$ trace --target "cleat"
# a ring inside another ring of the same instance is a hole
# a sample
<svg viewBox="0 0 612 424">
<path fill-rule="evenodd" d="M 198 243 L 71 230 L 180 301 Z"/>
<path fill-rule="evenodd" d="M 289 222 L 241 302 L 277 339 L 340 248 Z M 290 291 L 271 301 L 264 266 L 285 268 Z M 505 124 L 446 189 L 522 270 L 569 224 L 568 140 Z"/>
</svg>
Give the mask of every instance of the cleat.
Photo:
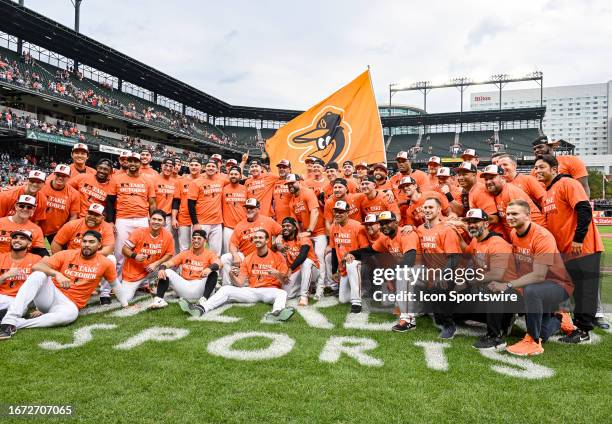
<svg viewBox="0 0 612 424">
<path fill-rule="evenodd" d="M 309 303 L 308 296 L 300 296 L 300 298 L 298 304 L 299 307 L 303 307 L 308 306 Z"/>
<path fill-rule="evenodd" d="M 357 304 L 352 304 L 351 306 L 350 313 L 355 314 L 361 313 L 362 311 L 362 306 Z"/>
<path fill-rule="evenodd" d="M 205 312 L 202 306 L 192 304 L 185 299 L 184 298 L 180 298 L 178 303 L 181 309 L 182 310 L 187 313 L 194 317 L 201 317 L 204 313 Z"/>
<path fill-rule="evenodd" d="M 314 296 L 315 301 L 319 301 L 323 298 L 324 294 L 324 289 L 322 286 L 318 286 L 316 289 Z"/>
<path fill-rule="evenodd" d="M 100 305 L 109 305 L 113 302 L 112 301 L 111 297 L 100 297 L 99 299 Z"/>
<path fill-rule="evenodd" d="M 555 314 L 560 320 L 561 322 L 560 330 L 566 335 L 570 335 L 576 328 L 576 327 L 573 323 L 571 317 L 569 313 L 560 311 Z"/>
<path fill-rule="evenodd" d="M 147 307 L 147 309 L 160 309 L 164 308 L 168 306 L 168 304 L 164 299 L 159 297 L 155 297 L 152 301 Z"/>
<path fill-rule="evenodd" d="M 412 330 L 416 328 L 416 323 L 414 320 L 410 320 L 412 321 L 401 319 L 398 324 L 397 324 L 392 327 L 392 331 L 395 332 L 406 332 L 410 330 Z"/>
<path fill-rule="evenodd" d="M 442 339 L 449 340 L 453 339 L 456 332 L 456 327 L 453 323 L 452 325 L 444 326 L 443 326 L 440 333 L 439 334 L 439 338 Z"/>
<path fill-rule="evenodd" d="M 491 334 L 486 334 L 473 344 L 473 348 L 480 350 L 486 350 L 501 351 L 505 350 L 507 345 L 503 338 L 490 335 Z"/>
<path fill-rule="evenodd" d="M 9 324 L 1 324 L 0 327 L 0 340 L 6 340 L 11 338 L 16 332 L 16 326 Z"/>
<path fill-rule="evenodd" d="M 265 315 L 265 320 L 269 322 L 285 322 L 289 320 L 293 315 L 295 313 L 295 309 L 291 307 L 286 307 L 280 310 L 270 312 Z"/>
<path fill-rule="evenodd" d="M 560 342 L 570 344 L 587 344 L 591 342 L 591 339 L 589 333 L 584 331 L 580 329 L 575 329 L 572 333 L 563 337 L 559 339 Z"/>
<path fill-rule="evenodd" d="M 506 348 L 506 351 L 514 355 L 521 356 L 533 356 L 542 354 L 545 351 L 543 350 L 540 339 L 536 342 L 529 334 L 526 334 L 522 340 Z"/>
<path fill-rule="evenodd" d="M 606 330 L 610 329 L 610 325 L 607 320 L 603 317 L 596 317 L 595 321 L 595 325 L 599 328 Z"/>
</svg>

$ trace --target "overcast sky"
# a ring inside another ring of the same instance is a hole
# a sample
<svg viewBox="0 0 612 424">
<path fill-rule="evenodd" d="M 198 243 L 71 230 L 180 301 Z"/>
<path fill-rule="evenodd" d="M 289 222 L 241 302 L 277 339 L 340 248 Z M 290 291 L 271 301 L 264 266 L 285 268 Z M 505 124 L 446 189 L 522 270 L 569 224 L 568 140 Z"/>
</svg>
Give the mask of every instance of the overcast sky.
<svg viewBox="0 0 612 424">
<path fill-rule="evenodd" d="M 481 80 L 495 73 L 519 75 L 536 70 L 544 71 L 545 86 L 604 82 L 611 79 L 612 2 L 604 0 L 519 0 L 499 2 L 485 1 L 316 1 L 289 1 L 83 0 L 81 15 L 81 32 L 193 86 L 232 104 L 281 108 L 306 109 L 351 80 L 370 65 L 377 99 L 388 104 L 388 83 L 410 84 L 415 81 L 447 82 L 449 78 L 466 76 Z M 25 0 L 26 6 L 70 27 L 75 24 L 71 0 Z M 428 97 L 428 112 L 459 111 L 459 92 L 455 89 L 434 90 Z M 393 102 L 422 106 L 422 96 L 417 93 L 398 93 Z M 538 87 L 535 83 L 513 84 L 509 88 Z M 495 87 L 482 86 L 475 91 L 488 91 Z"/>
</svg>

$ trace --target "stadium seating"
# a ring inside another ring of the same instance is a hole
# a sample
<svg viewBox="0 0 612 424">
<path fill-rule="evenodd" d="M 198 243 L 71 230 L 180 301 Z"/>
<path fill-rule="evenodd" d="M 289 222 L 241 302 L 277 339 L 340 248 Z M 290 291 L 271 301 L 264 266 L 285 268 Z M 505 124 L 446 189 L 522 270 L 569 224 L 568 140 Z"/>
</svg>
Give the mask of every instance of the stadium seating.
<svg viewBox="0 0 612 424">
<path fill-rule="evenodd" d="M 422 148 L 421 154 L 425 156 L 431 156 L 450 157 L 450 146 L 454 143 L 455 137 L 455 132 L 448 132 L 446 133 L 427 133 L 422 136 L 421 146 Z"/>
<path fill-rule="evenodd" d="M 468 131 L 460 133 L 460 142 L 462 149 L 475 149 L 482 154 L 490 152 L 490 146 L 489 142 L 493 140 L 494 136 L 494 132 L 491 130 L 487 131 Z"/>
<path fill-rule="evenodd" d="M 533 155 L 532 143 L 540 134 L 540 130 L 536 128 L 532 128 L 530 129 L 522 129 L 502 130 L 500 133 L 500 143 L 505 145 L 507 152 L 519 157 Z"/>
<path fill-rule="evenodd" d="M 408 151 L 415 146 L 418 139 L 418 134 L 397 134 L 392 136 L 391 140 L 386 150 L 387 152 L 387 157 L 389 161 L 395 160 L 396 155 L 400 151 Z"/>
</svg>

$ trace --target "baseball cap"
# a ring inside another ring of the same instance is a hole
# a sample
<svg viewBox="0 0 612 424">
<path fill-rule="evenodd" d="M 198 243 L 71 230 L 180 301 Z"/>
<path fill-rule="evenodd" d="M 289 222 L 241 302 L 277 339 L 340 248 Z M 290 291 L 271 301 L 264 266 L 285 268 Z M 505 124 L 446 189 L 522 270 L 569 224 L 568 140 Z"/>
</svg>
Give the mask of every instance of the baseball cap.
<svg viewBox="0 0 612 424">
<path fill-rule="evenodd" d="M 92 212 L 99 215 L 103 215 L 105 209 L 103 205 L 97 203 L 93 203 L 89 206 L 88 211 L 88 212 Z"/>
<path fill-rule="evenodd" d="M 318 158 L 314 158 L 313 163 L 315 165 L 319 165 L 323 167 L 325 166 L 325 162 L 322 159 Z"/>
<path fill-rule="evenodd" d="M 467 212 L 465 217 L 468 221 L 470 219 L 483 220 L 488 220 L 488 216 L 483 210 L 479 209 L 475 208 L 477 209 L 471 209 Z"/>
<path fill-rule="evenodd" d="M 254 165 L 258 165 L 261 166 L 261 162 L 259 160 L 255 159 L 251 160 L 249 164 L 250 166 Z M 211 157 L 210 161 L 211 160 L 216 160 Z"/>
<path fill-rule="evenodd" d="M 315 158 L 310 156 L 306 158 L 304 162 L 307 163 L 313 163 L 315 162 Z"/>
<path fill-rule="evenodd" d="M 370 213 L 366 215 L 363 222 L 364 225 L 372 224 L 377 222 L 377 217 L 375 213 Z"/>
<path fill-rule="evenodd" d="M 378 221 L 395 221 L 398 219 L 397 218 L 394 212 L 390 211 L 382 211 L 378 216 Z"/>
<path fill-rule="evenodd" d="M 547 136 L 545 135 L 543 135 L 538 137 L 532 142 L 532 146 L 535 146 L 543 144 L 549 144 L 547 145 L 555 144 L 555 142 Z"/>
<path fill-rule="evenodd" d="M 88 146 L 86 144 L 82 143 L 77 143 L 73 146 L 72 151 L 81 150 L 83 150 L 87 152 L 89 152 Z"/>
<path fill-rule="evenodd" d="M 260 207 L 260 205 L 259 201 L 255 198 L 248 198 L 245 203 L 244 206 L 246 208 L 256 208 Z"/>
<path fill-rule="evenodd" d="M 286 159 L 281 159 L 276 166 L 279 167 L 283 166 L 284 167 L 291 167 L 291 165 L 290 161 Z"/>
<path fill-rule="evenodd" d="M 293 183 L 300 180 L 299 176 L 298 176 L 295 174 L 288 174 L 285 179 L 285 184 Z"/>
<path fill-rule="evenodd" d="M 460 166 L 455 168 L 455 172 L 460 173 L 458 172 L 465 171 L 474 173 L 478 172 L 476 167 L 473 163 L 469 162 L 463 162 Z"/>
<path fill-rule="evenodd" d="M 401 159 L 408 160 L 408 152 L 404 151 L 397 152 L 396 159 Z"/>
<path fill-rule="evenodd" d="M 440 167 L 437 172 L 436 176 L 441 177 L 450 177 L 454 175 L 454 171 L 452 170 L 448 167 Z"/>
<path fill-rule="evenodd" d="M 22 229 L 17 229 L 19 230 L 15 230 L 10 233 L 10 237 L 13 238 L 14 236 L 21 235 L 29 239 L 30 240 L 32 240 L 32 232 L 28 230 Z"/>
<path fill-rule="evenodd" d="M 220 162 L 222 162 L 222 156 L 219 154 L 213 154 L 210 158 L 210 159 Z"/>
<path fill-rule="evenodd" d="M 360 162 L 355 165 L 355 169 L 361 168 L 366 169 L 368 168 L 368 164 L 365 162 Z"/>
<path fill-rule="evenodd" d="M 348 211 L 350 208 L 347 202 L 343 201 L 339 200 L 341 201 L 336 201 L 333 208 L 334 209 L 345 211 Z"/>
<path fill-rule="evenodd" d="M 198 164 L 202 165 L 203 162 L 201 157 L 192 157 L 189 161 L 189 163 L 198 163 Z"/>
<path fill-rule="evenodd" d="M 398 185 L 398 187 L 401 187 L 407 185 L 413 184 L 417 184 L 416 180 L 413 178 L 409 176 L 406 176 L 401 179 Z"/>
<path fill-rule="evenodd" d="M 174 159 L 170 157 L 166 157 L 162 159 L 161 163 L 163 164 L 167 164 L 168 162 L 172 165 L 174 165 Z"/>
<path fill-rule="evenodd" d="M 433 156 L 429 158 L 428 163 L 428 164 L 433 163 L 440 165 L 441 163 L 441 158 L 437 156 Z"/>
<path fill-rule="evenodd" d="M 55 168 L 54 173 L 70 176 L 71 171 L 69 166 L 64 164 L 58 164 Z"/>
<path fill-rule="evenodd" d="M 481 174 L 481 178 L 484 175 L 504 175 L 504 172 L 502 168 L 496 165 L 492 164 L 485 167 Z"/>
<path fill-rule="evenodd" d="M 44 172 L 37 170 L 31 170 L 28 175 L 28 179 L 30 179 L 39 180 L 44 182 L 46 178 L 46 174 Z"/>
<path fill-rule="evenodd" d="M 130 151 L 125 150 L 121 150 L 119 156 L 119 158 L 126 158 L 130 156 Z"/>
<path fill-rule="evenodd" d="M 200 229 L 192 232 L 192 237 L 196 236 L 197 235 L 203 237 L 205 240 L 207 236 L 206 230 Z"/>
<path fill-rule="evenodd" d="M 381 169 L 386 173 L 388 173 L 388 170 L 385 164 L 383 163 L 377 163 L 373 166 L 372 170 Z"/>
<path fill-rule="evenodd" d="M 472 157 L 479 157 L 475 150 L 476 149 L 465 149 L 461 156 L 462 159 L 467 156 Z"/>
<path fill-rule="evenodd" d="M 353 162 L 351 160 L 347 160 L 343 162 L 342 166 L 349 165 L 353 166 Z"/>
<path fill-rule="evenodd" d="M 372 175 L 368 175 L 361 181 L 363 182 L 368 181 L 366 182 L 376 183 L 376 180 L 374 176 Z"/>
<path fill-rule="evenodd" d="M 238 165 L 238 164 L 237 160 L 233 159 L 228 159 L 226 162 L 226 167 L 230 166 L 234 166 Z"/>
<path fill-rule="evenodd" d="M 25 204 L 30 205 L 35 207 L 36 205 L 36 198 L 32 196 L 28 195 L 20 195 L 16 203 L 17 204 Z"/>
<path fill-rule="evenodd" d="M 140 153 L 136 152 L 130 152 L 130 155 L 129 153 L 128 158 L 135 158 L 139 160 L 141 159 L 141 157 Z"/>
<path fill-rule="evenodd" d="M 325 167 L 326 171 L 328 169 L 333 169 L 338 170 L 339 168 L 338 164 L 335 162 L 329 162 Z"/>
<path fill-rule="evenodd" d="M 334 178 L 332 185 L 339 184 L 341 184 L 345 186 L 346 187 L 348 187 L 348 183 L 346 179 L 342 178 L 336 178 L 335 180 Z"/>
</svg>

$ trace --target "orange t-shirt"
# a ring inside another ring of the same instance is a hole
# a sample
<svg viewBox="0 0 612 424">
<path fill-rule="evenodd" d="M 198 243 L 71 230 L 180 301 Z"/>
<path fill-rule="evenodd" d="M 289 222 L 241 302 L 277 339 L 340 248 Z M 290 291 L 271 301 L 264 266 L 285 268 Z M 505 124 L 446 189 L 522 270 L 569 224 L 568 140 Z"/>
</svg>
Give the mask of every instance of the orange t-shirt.
<svg viewBox="0 0 612 424">
<path fill-rule="evenodd" d="M 171 267 L 181 266 L 181 275 L 184 279 L 189 281 L 202 279 L 202 273 L 205 268 L 207 268 L 214 263 L 220 264 L 219 259 L 215 253 L 203 247 L 198 255 L 194 253 L 193 249 L 186 250 L 173 257 L 169 262 Z"/>
<path fill-rule="evenodd" d="M 531 223 L 526 233 L 521 236 L 519 236 L 514 228 L 510 236 L 515 258 L 516 270 L 519 277 L 532 272 L 534 262 L 549 266 L 548 271 L 546 276 L 546 280 L 552 281 L 562 286 L 569 296 L 573 293 L 573 286 L 570 278 L 565 268 L 554 237 L 547 229 L 535 223 Z"/>
<path fill-rule="evenodd" d="M 304 181 L 304 185 L 309 188 L 314 192 L 318 199 L 319 194 L 324 193 L 325 186 L 330 183 L 326 180 L 328 179 L 324 178 L 320 180 L 310 179 Z"/>
<path fill-rule="evenodd" d="M 369 199 L 364 193 L 360 196 L 358 201 L 361 215 L 365 217 L 368 213 L 374 213 L 378 215 L 380 212 L 388 210 L 394 212 L 399 217 L 399 209 L 396 203 L 389 202 L 385 194 L 381 191 L 378 191 L 373 199 Z"/>
<path fill-rule="evenodd" d="M 20 195 L 25 194 L 25 186 L 20 186 L 0 193 L 0 216 L 4 217 L 16 214 L 15 213 L 15 205 Z M 46 219 L 47 200 L 42 189 L 36 194 L 36 205 L 33 216 L 30 218 L 32 222 L 38 223 Z"/>
<path fill-rule="evenodd" d="M 71 173 L 70 174 L 70 180 L 80 175 L 94 175 L 96 174 L 96 170 L 88 166 L 87 166 L 82 170 L 78 170 L 73 162 L 70 166 Z"/>
<path fill-rule="evenodd" d="M 459 236 L 451 227 L 446 226 L 442 221 L 430 228 L 423 224 L 416 229 L 419 237 L 423 254 L 423 259 L 427 267 L 437 269 L 444 269 L 447 261 L 447 255 L 452 254 L 460 254 L 461 250 Z"/>
<path fill-rule="evenodd" d="M 480 208 L 490 216 L 493 215 L 498 214 L 498 207 L 495 202 L 495 198 L 490 194 L 483 183 L 477 182 L 471 189 L 468 195 L 469 208 Z M 500 217 L 500 222 L 494 225 L 490 226 L 489 230 L 506 236 L 503 221 L 506 219 Z M 463 213 L 464 217 L 468 210 L 464 208 Z M 463 203 L 463 193 L 462 195 L 462 205 Z"/>
<path fill-rule="evenodd" d="M 151 234 L 150 228 L 146 227 L 134 230 L 124 244 L 137 254 L 141 254 L 146 255 L 146 259 L 142 262 L 138 262 L 130 257 L 126 257 L 122 272 L 122 281 L 134 282 L 144 278 L 149 274 L 144 268 L 152 263 L 157 261 L 166 255 L 174 253 L 174 240 L 172 235 L 164 228 L 161 229 L 159 234 L 155 237 Z"/>
<path fill-rule="evenodd" d="M 109 195 L 116 195 L 116 219 L 127 218 L 141 218 L 149 216 L 149 199 L 156 197 L 154 184 L 152 178 L 142 175 L 135 177 L 126 174 L 122 174 L 113 178 L 109 187 Z"/>
<path fill-rule="evenodd" d="M 46 219 L 40 224 L 44 235 L 55 234 L 68 220 L 71 214 L 78 215 L 80 210 L 80 197 L 78 192 L 70 186 L 66 185 L 63 190 L 57 190 L 51 187 L 51 181 L 47 181 L 41 192 L 46 196 L 47 200 Z"/>
<path fill-rule="evenodd" d="M 574 209 L 577 203 L 589 200 L 581 184 L 574 179 L 566 177 L 561 177 L 548 187 L 543 202 L 543 210 L 545 218 L 545 226 L 554 236 L 560 252 L 564 254 L 571 254 L 571 247 L 577 224 L 577 214 Z M 590 254 L 603 251 L 604 249 L 602 241 L 594 221 L 592 219 L 583 242 L 583 254 Z"/>
<path fill-rule="evenodd" d="M 160 174 L 154 169 L 150 166 L 144 167 L 145 166 L 141 166 L 139 173 L 142 175 L 155 178 L 159 176 Z"/>
<path fill-rule="evenodd" d="M 486 273 L 493 269 L 505 269 L 503 277 L 503 281 L 509 281 L 517 277 L 515 267 L 513 253 L 513 249 L 511 245 L 499 235 L 490 232 L 488 237 L 481 241 L 474 237 L 466 248 L 464 253 L 472 255 L 474 262 L 474 267 L 482 269 Z"/>
<path fill-rule="evenodd" d="M 441 204 L 441 211 L 444 216 L 448 214 L 449 203 L 446 197 L 437 191 L 426 191 L 422 192 L 418 200 L 412 200 L 409 205 L 405 210 L 404 214 L 402 217 L 402 223 L 417 227 L 423 224 L 425 220 L 422 208 L 423 205 L 427 199 L 433 197 L 439 200 Z"/>
<path fill-rule="evenodd" d="M 546 191 L 542 184 L 532 175 L 517 174 L 515 178 L 509 183 L 518 187 L 524 191 L 532 200 L 537 206 L 542 206 L 542 200 L 546 193 Z"/>
<path fill-rule="evenodd" d="M 427 175 L 425 172 L 418 170 L 412 170 L 412 172 L 408 174 L 403 174 L 399 172 L 393 175 L 390 180 L 394 188 L 397 188 L 402 178 L 409 176 L 413 178 L 416 182 L 419 188 L 423 190 L 429 189 L 429 180 Z"/>
<path fill-rule="evenodd" d="M 275 184 L 279 178 L 278 176 L 270 174 L 263 174 L 256 178 L 251 177 L 246 180 L 244 184 L 249 198 L 252 197 L 256 198 L 260 203 L 260 213 L 266 216 L 272 216 L 272 201 Z"/>
<path fill-rule="evenodd" d="M 392 238 L 383 234 L 376 239 L 372 245 L 372 248 L 378 252 L 385 252 L 393 254 L 405 254 L 411 250 L 420 251 L 420 242 L 417 233 L 413 231 L 407 234 L 402 234 L 400 230 L 398 230 L 394 238 Z"/>
<path fill-rule="evenodd" d="M 241 264 L 239 276 L 240 281 L 248 277 L 249 288 L 281 288 L 281 282 L 277 279 L 269 274 L 269 270 L 274 269 L 282 273 L 287 274 L 288 268 L 285 258 L 279 253 L 268 250 L 266 256 L 260 257 L 255 251 L 248 255 Z"/>
<path fill-rule="evenodd" d="M 581 159 L 576 156 L 568 155 L 560 155 L 555 157 L 559 163 L 558 172 L 560 174 L 566 174 L 571 175 L 572 178 L 577 179 L 588 176 L 588 172 L 584 163 Z M 531 175 L 535 177 L 535 169 L 532 168 Z"/>
<path fill-rule="evenodd" d="M 510 201 L 518 199 L 524 200 L 529 204 L 531 220 L 538 224 L 543 225 L 545 220 L 543 215 L 538 207 L 533 202 L 529 196 L 522 190 L 516 186 L 508 183 L 506 183 L 498 196 L 494 196 L 494 201 L 497 206 L 497 213 L 503 226 L 503 235 L 506 240 L 509 240 L 509 235 L 512 229 L 508 224 L 506 218 L 506 209 Z"/>
<path fill-rule="evenodd" d="M 301 187 L 299 194 L 297 196 L 293 195 L 290 201 L 290 205 L 293 215 L 301 225 L 301 230 L 304 231 L 310 227 L 310 214 L 313 209 L 319 209 L 319 213 L 312 236 L 317 236 L 325 234 L 325 223 L 323 213 L 319 208 L 319 203 L 314 191 L 306 187 Z"/>
<path fill-rule="evenodd" d="M 178 181 L 172 177 L 166 178 L 161 175 L 156 175 L 153 180 L 155 187 L 156 206 L 167 214 L 171 214 L 173 199 L 180 198 L 180 190 Z"/>
<path fill-rule="evenodd" d="M 277 222 L 281 223 L 283 219 L 292 215 L 291 213 L 290 202 L 292 196 L 284 180 L 279 180 L 274 184 L 273 198 L 274 212 L 275 218 Z"/>
<path fill-rule="evenodd" d="M 309 237 L 297 237 L 293 240 L 285 240 L 283 237 L 282 245 L 286 248 L 285 255 L 288 267 L 295 261 L 299 254 L 300 250 L 302 246 L 309 246 L 309 249 L 307 257 L 309 259 L 314 263 L 317 268 L 319 267 L 319 263 L 317 258 L 314 252 L 313 244 Z M 294 272 L 300 271 L 301 265 L 293 271 Z"/>
<path fill-rule="evenodd" d="M 259 214 L 257 218 L 254 221 L 250 222 L 246 219 L 239 222 L 234 229 L 234 231 L 230 239 L 230 243 L 237 247 L 239 251 L 246 256 L 256 250 L 256 249 L 252 242 L 252 237 L 255 232 L 262 229 L 267 231 L 270 235 L 269 247 L 271 247 L 272 239 L 280 233 L 282 228 L 275 220 L 266 216 Z"/>
<path fill-rule="evenodd" d="M 102 277 L 109 282 L 114 282 L 117 278 L 117 274 L 115 266 L 109 259 L 99 253 L 94 254 L 92 257 L 87 259 L 82 257 L 80 249 L 72 249 L 59 252 L 45 259 L 47 265 L 70 279 L 71 283 L 68 289 L 63 288 L 53 279 L 54 284 L 80 309 L 85 307 L 92 293 L 98 286 Z"/>
<path fill-rule="evenodd" d="M 204 225 L 223 224 L 222 203 L 222 193 L 226 180 L 221 178 L 219 174 L 209 178 L 207 174 L 194 181 L 190 186 L 190 191 L 188 195 L 188 200 L 196 200 L 196 213 L 199 224 Z"/>
<path fill-rule="evenodd" d="M 31 221 L 28 221 L 24 224 L 17 224 L 12 221 L 13 217 L 4 217 L 0 219 L 0 253 L 6 252 L 10 252 L 11 248 L 11 238 L 10 236 L 11 232 L 18 230 L 28 230 L 32 232 L 32 248 L 45 248 L 43 232 L 40 227 Z"/>
<path fill-rule="evenodd" d="M 342 261 L 345 255 L 351 251 L 363 248 L 369 245 L 368 239 L 364 228 L 360 223 L 349 218 L 344 226 L 342 226 L 335 222 L 331 224 L 330 233 L 330 248 L 335 249 L 339 264 L 338 270 L 342 276 L 346 276 L 346 268 Z"/>
<path fill-rule="evenodd" d="M 86 225 L 85 220 L 87 218 L 79 218 L 63 225 L 57 233 L 54 239 L 59 245 L 64 246 L 66 250 L 75 249 L 80 249 L 82 237 L 85 232 L 89 230 L 93 230 L 99 232 L 102 236 L 102 247 L 115 245 L 115 238 L 113 228 L 111 224 L 104 221 L 97 227 L 91 228 Z"/>
<path fill-rule="evenodd" d="M 246 218 L 246 211 L 244 207 L 245 201 L 246 203 L 247 193 L 246 188 L 240 184 L 231 184 L 231 183 L 224 186 L 222 192 L 222 203 L 223 225 L 228 228 L 235 228 L 239 222 Z"/>
<path fill-rule="evenodd" d="M 106 198 L 109 192 L 112 177 L 106 183 L 100 183 L 96 178 L 95 174 L 86 174 L 84 173 L 70 179 L 69 184 L 79 192 L 80 196 L 80 211 L 79 216 L 82 217 L 86 216 L 89 207 L 93 202 L 105 206 L 106 204 Z"/>
<path fill-rule="evenodd" d="M 27 253 L 24 258 L 18 260 L 14 260 L 11 255 L 11 252 L 0 253 L 0 276 L 7 272 L 12 268 L 18 268 L 18 273 L 17 275 L 6 280 L 0 284 L 0 294 L 8 296 L 15 296 L 21 286 L 32 272 L 32 266 L 40 261 L 41 257 L 31 253 Z"/>
<path fill-rule="evenodd" d="M 197 192 L 197 185 L 194 189 L 194 184 L 197 179 L 193 179 L 190 174 L 185 176 L 179 179 L 180 199 L 180 205 L 177 216 L 177 219 L 179 226 L 191 226 L 191 219 L 189 214 L 188 205 L 189 192 Z"/>
<path fill-rule="evenodd" d="M 361 213 L 359 207 L 359 202 L 363 194 L 356 193 L 358 194 L 346 194 L 343 199 L 337 199 L 333 196 L 327 199 L 325 203 L 324 214 L 324 219 L 327 221 L 333 221 L 333 209 L 336 201 L 341 200 L 346 201 L 350 207 L 348 218 L 361 222 L 362 218 Z"/>
</svg>

